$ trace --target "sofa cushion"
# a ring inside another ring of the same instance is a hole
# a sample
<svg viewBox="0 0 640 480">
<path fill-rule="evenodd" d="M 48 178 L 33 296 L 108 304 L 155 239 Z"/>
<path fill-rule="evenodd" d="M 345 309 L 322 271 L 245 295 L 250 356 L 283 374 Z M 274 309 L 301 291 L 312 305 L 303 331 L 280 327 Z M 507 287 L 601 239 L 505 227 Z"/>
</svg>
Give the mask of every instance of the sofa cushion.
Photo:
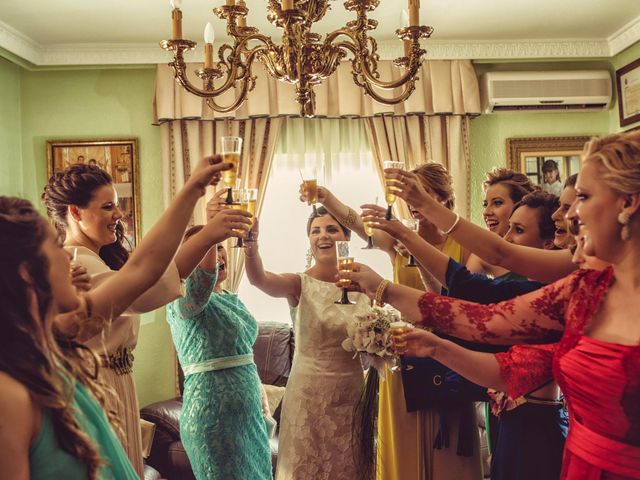
<svg viewBox="0 0 640 480">
<path fill-rule="evenodd" d="M 258 372 L 261 379 L 262 383 L 271 385 L 282 386 L 286 385 L 290 373 L 291 361 L 293 355 L 292 346 L 292 330 L 290 324 L 271 322 L 259 323 L 259 333 L 253 348 L 255 362 L 258 367 Z"/>
</svg>

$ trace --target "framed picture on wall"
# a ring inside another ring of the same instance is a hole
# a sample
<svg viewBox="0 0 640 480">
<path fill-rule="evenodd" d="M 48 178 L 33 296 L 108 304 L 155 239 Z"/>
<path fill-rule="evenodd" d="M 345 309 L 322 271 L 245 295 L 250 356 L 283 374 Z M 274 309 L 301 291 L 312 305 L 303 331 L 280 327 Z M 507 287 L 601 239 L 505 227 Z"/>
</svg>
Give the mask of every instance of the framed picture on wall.
<svg viewBox="0 0 640 480">
<path fill-rule="evenodd" d="M 123 214 L 121 221 L 125 228 L 125 246 L 131 251 L 139 241 L 141 232 L 140 221 L 140 211 L 138 143 L 136 139 L 108 139 L 104 140 L 51 140 L 46 142 L 48 169 L 49 176 L 61 171 L 73 164 L 87 164 L 94 165 L 108 172 L 112 177 L 117 194 L 120 208 Z"/>
<path fill-rule="evenodd" d="M 546 137 L 512 138 L 507 139 L 507 155 L 509 168 L 524 173 L 533 183 L 550 192 L 559 195 L 563 183 L 567 177 L 578 172 L 580 166 L 581 156 L 584 146 L 592 137 L 588 136 L 577 136 L 573 137 Z"/>
<path fill-rule="evenodd" d="M 640 58 L 621 68 L 616 71 L 616 77 L 618 101 L 620 126 L 625 126 L 640 121 Z"/>
</svg>

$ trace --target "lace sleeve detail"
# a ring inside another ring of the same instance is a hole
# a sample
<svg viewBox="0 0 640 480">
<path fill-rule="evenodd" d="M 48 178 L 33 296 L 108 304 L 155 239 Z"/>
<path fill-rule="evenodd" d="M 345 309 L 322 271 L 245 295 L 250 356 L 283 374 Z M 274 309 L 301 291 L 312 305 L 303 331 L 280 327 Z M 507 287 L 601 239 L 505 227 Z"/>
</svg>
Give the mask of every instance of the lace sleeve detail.
<svg viewBox="0 0 640 480">
<path fill-rule="evenodd" d="M 482 305 L 453 298 L 426 293 L 419 299 L 419 307 L 421 311 L 423 324 L 440 332 L 461 338 L 482 343 L 497 344 L 508 342 L 514 343 L 531 341 L 540 342 L 553 342 L 559 339 L 564 328 L 565 320 L 565 312 L 572 295 L 583 273 L 575 272 L 569 276 L 543 288 L 519 297 L 494 304 Z"/>
<path fill-rule="evenodd" d="M 208 302 L 216 283 L 218 275 L 217 268 L 214 273 L 209 273 L 198 266 L 191 275 L 185 280 L 185 287 L 186 293 L 184 297 L 178 299 L 176 302 L 178 310 L 183 317 L 188 318 L 192 318 L 201 313 Z"/>
<path fill-rule="evenodd" d="M 553 378 L 552 367 L 553 356 L 559 343 L 541 345 L 517 345 L 512 347 L 506 352 L 494 355 L 499 364 L 501 377 L 508 386 L 508 395 L 512 398 L 516 398 L 539 388 Z"/>
</svg>

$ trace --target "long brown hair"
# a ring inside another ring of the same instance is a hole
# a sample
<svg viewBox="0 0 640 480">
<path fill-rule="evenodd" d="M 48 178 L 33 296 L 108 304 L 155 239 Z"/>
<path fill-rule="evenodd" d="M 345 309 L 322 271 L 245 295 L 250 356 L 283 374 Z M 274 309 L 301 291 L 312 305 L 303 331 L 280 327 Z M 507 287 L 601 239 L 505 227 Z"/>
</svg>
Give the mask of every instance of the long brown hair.
<svg viewBox="0 0 640 480">
<path fill-rule="evenodd" d="M 453 210 L 455 206 L 455 198 L 451 176 L 444 166 L 435 162 L 429 162 L 419 166 L 412 170 L 420 179 L 422 184 L 434 192 L 437 196 L 441 198 L 447 208 Z"/>
<path fill-rule="evenodd" d="M 50 177 L 42 195 L 42 199 L 49 215 L 59 233 L 64 236 L 68 225 L 67 214 L 69 205 L 74 205 L 84 209 L 92 199 L 95 190 L 103 186 L 113 184 L 112 177 L 105 171 L 95 165 L 79 164 L 74 164 Z M 127 260 L 129 256 L 128 252 L 124 245 L 125 239 L 124 224 L 119 221 L 116 225 L 116 242 L 102 247 L 99 254 L 103 261 L 113 270 L 119 270 Z"/>
<path fill-rule="evenodd" d="M 91 479 L 96 479 L 102 462 L 97 448 L 79 425 L 71 402 L 77 379 L 87 386 L 98 400 L 104 403 L 104 394 L 97 380 L 98 362 L 89 349 L 79 344 L 47 324 L 44 319 L 53 311 L 53 298 L 49 278 L 49 263 L 41 248 L 51 231 L 44 218 L 39 215 L 31 203 L 23 199 L 0 196 L 0 304 L 4 306 L 0 319 L 0 370 L 8 374 L 27 388 L 34 403 L 51 419 L 57 440 L 61 448 L 85 464 Z M 37 315 L 33 315 L 30 306 L 34 297 L 37 303 Z M 21 274 L 26 272 L 28 280 Z"/>
</svg>

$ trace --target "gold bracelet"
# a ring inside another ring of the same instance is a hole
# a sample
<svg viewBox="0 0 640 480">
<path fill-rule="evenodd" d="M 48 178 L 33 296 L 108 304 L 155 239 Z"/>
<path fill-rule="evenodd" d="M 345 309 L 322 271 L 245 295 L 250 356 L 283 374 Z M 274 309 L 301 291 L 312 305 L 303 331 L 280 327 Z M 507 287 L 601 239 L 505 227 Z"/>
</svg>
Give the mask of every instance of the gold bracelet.
<svg viewBox="0 0 640 480">
<path fill-rule="evenodd" d="M 387 288 L 390 284 L 391 282 L 387 280 L 382 280 L 378 286 L 376 290 L 375 296 L 374 299 L 374 303 L 381 307 L 385 305 L 385 303 L 383 300 L 383 296 Z"/>
<path fill-rule="evenodd" d="M 446 235 L 448 235 L 455 229 L 459 222 L 461 217 L 460 216 L 458 213 L 455 213 L 455 220 L 451 227 L 447 230 L 443 232 Z"/>
<path fill-rule="evenodd" d="M 355 224 L 357 220 L 357 215 L 349 206 L 347 216 L 343 218 L 342 224 L 347 228 L 351 229 Z"/>
</svg>

